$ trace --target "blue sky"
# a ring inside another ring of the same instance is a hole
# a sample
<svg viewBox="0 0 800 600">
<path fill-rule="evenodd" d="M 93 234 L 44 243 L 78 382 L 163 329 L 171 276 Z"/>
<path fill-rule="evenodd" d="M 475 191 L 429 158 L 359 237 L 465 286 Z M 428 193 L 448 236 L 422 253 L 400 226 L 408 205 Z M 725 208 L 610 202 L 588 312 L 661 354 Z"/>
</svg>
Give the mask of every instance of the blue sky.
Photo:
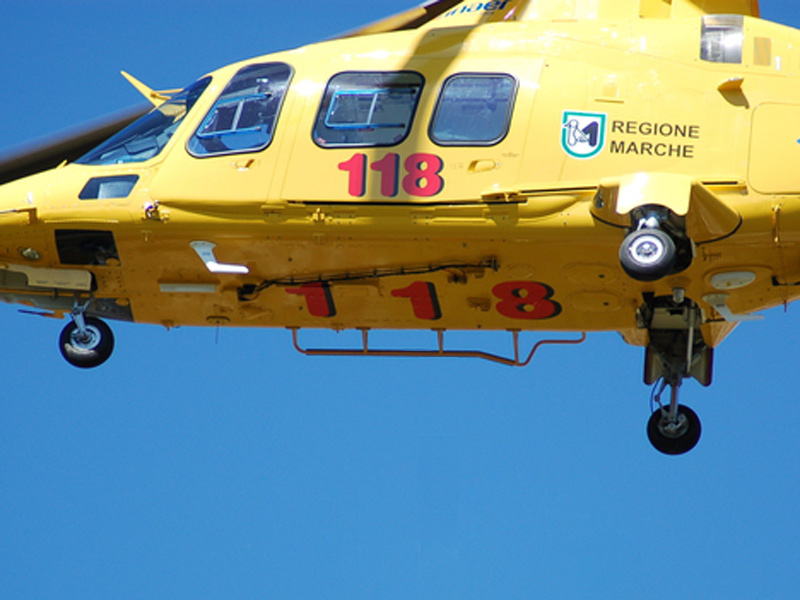
<svg viewBox="0 0 800 600">
<path fill-rule="evenodd" d="M 547 350 L 530 368 L 516 369 L 470 361 L 380 360 L 306 358 L 292 352 L 287 331 L 164 328 L 114 323 L 118 346 L 110 362 L 93 371 L 80 371 L 63 363 L 56 344 L 61 322 L 19 314 L 14 306 L 1 306 L 3 390 L 0 396 L 0 597 L 7 599 L 59 598 L 480 599 L 581 598 L 795 598 L 800 581 L 799 436 L 798 308 L 768 311 L 764 323 L 745 323 L 717 350 L 715 384 L 707 390 L 688 382 L 681 397 L 703 418 L 704 434 L 696 450 L 678 459 L 657 454 L 645 439 L 649 389 L 641 383 L 642 351 L 625 345 L 616 334 L 594 334 L 581 347 Z M 258 1 L 7 2 L 0 9 L 0 150 L 136 104 L 140 97 L 117 73 L 123 68 L 155 88 L 179 87 L 228 62 L 321 39 L 409 6 L 404 0 L 299 3 Z M 764 17 L 800 26 L 800 10 L 764 1 Z M 454 338 L 464 345 L 499 347 L 505 336 L 466 334 Z M 433 342 L 429 335 L 391 334 L 386 343 Z"/>
</svg>

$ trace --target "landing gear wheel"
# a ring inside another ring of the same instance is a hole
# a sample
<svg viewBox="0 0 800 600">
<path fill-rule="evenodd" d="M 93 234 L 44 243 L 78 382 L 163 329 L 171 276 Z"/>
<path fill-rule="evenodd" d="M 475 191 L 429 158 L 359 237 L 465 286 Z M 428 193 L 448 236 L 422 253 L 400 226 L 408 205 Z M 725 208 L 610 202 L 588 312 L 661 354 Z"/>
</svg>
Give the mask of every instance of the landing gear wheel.
<svg viewBox="0 0 800 600">
<path fill-rule="evenodd" d="M 671 273 L 675 265 L 677 253 L 675 243 L 669 235 L 660 229 L 640 229 L 629 234 L 624 240 L 620 248 L 619 255 L 621 266 L 630 277 L 640 281 L 654 281 Z"/>
<path fill-rule="evenodd" d="M 651 416 L 648 422 L 647 429 L 648 438 L 657 451 L 670 455 L 677 455 L 685 453 L 694 448 L 701 436 L 701 426 L 699 418 L 694 411 L 684 405 L 678 405 L 677 418 L 674 422 L 670 422 L 667 408 L 658 408 Z"/>
<path fill-rule="evenodd" d="M 100 365 L 110 357 L 114 347 L 114 338 L 111 329 L 102 320 L 92 317 L 85 317 L 86 332 L 82 335 L 77 325 L 73 322 L 68 323 L 61 332 L 59 346 L 63 357 L 72 365 L 81 368 L 92 368 Z"/>
</svg>

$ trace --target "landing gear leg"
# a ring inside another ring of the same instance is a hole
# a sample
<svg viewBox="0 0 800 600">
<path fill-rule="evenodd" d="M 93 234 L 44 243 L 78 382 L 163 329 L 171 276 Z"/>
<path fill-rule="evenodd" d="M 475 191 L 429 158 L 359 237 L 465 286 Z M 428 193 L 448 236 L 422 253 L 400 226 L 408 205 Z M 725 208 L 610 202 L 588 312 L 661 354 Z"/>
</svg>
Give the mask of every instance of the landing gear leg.
<svg viewBox="0 0 800 600">
<path fill-rule="evenodd" d="M 81 368 L 93 368 L 105 362 L 113 352 L 114 344 L 114 336 L 107 324 L 98 318 L 86 316 L 85 313 L 92 300 L 82 303 L 76 298 L 71 315 L 72 321 L 65 326 L 60 335 L 59 347 L 63 357 L 72 365 Z"/>
<path fill-rule="evenodd" d="M 669 455 L 683 454 L 695 447 L 701 437 L 701 423 L 695 412 L 678 402 L 679 390 L 684 379 L 693 377 L 706 386 L 711 383 L 712 350 L 704 343 L 699 328 L 701 317 L 700 310 L 694 302 L 685 298 L 683 289 L 675 288 L 672 297 L 653 298 L 639 311 L 650 334 L 645 363 L 645 383 L 655 384 L 652 400 L 656 407 L 647 424 L 647 436 L 656 450 Z M 668 386 L 670 390 L 669 402 L 662 402 L 662 396 Z"/>
<path fill-rule="evenodd" d="M 678 393 L 680 386 L 680 380 L 676 383 L 661 383 L 659 391 L 655 395 L 655 400 L 658 406 L 649 419 L 647 426 L 647 435 L 652 445 L 659 451 L 665 454 L 672 455 L 684 454 L 695 447 L 701 437 L 701 423 L 695 412 L 689 408 L 678 403 Z M 666 385 L 670 386 L 670 400 L 669 405 L 665 407 L 661 403 L 660 397 Z"/>
</svg>

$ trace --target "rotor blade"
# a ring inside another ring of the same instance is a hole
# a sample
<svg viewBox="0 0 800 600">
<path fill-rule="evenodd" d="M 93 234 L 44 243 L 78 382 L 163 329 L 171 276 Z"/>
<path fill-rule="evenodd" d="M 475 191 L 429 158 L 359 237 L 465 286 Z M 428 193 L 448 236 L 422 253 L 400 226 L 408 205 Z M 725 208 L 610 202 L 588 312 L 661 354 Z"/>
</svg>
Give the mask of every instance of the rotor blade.
<svg viewBox="0 0 800 600">
<path fill-rule="evenodd" d="M 0 155 L 0 185 L 5 183 L 55 167 L 67 160 L 72 162 L 147 112 L 152 107 L 146 106 L 138 106 L 91 123 L 84 127 L 71 130 L 43 141 L 36 141 Z"/>
<path fill-rule="evenodd" d="M 412 9 L 390 16 L 336 36 L 332 39 L 337 39 L 417 28 L 435 18 L 463 1 L 464 0 L 433 0 Z"/>
</svg>

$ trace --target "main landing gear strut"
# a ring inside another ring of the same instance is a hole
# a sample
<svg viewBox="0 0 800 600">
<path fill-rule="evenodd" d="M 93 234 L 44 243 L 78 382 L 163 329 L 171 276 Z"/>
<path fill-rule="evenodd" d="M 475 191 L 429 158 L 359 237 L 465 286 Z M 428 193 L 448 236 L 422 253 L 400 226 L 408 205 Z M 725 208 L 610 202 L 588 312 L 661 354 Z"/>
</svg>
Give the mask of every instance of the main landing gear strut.
<svg viewBox="0 0 800 600">
<path fill-rule="evenodd" d="M 91 302 L 91 299 L 82 304 L 77 297 L 70 314 L 72 321 L 65 326 L 60 335 L 59 348 L 64 358 L 72 365 L 81 368 L 93 368 L 103 363 L 111 356 L 114 346 L 114 336 L 108 325 L 98 318 L 84 315 Z"/>
<path fill-rule="evenodd" d="M 655 384 L 652 399 L 656 407 L 647 424 L 647 434 L 650 441 L 657 450 L 668 455 L 684 454 L 696 446 L 701 436 L 701 423 L 695 412 L 679 403 L 678 398 L 680 387 L 684 379 L 694 376 L 704 387 L 711 384 L 712 350 L 703 341 L 699 328 L 701 315 L 697 305 L 684 297 L 682 288 L 675 288 L 672 297 L 648 298 L 638 313 L 648 330 L 650 338 L 645 357 L 645 383 Z M 662 401 L 662 396 L 668 385 L 670 389 L 669 402 Z"/>
</svg>

